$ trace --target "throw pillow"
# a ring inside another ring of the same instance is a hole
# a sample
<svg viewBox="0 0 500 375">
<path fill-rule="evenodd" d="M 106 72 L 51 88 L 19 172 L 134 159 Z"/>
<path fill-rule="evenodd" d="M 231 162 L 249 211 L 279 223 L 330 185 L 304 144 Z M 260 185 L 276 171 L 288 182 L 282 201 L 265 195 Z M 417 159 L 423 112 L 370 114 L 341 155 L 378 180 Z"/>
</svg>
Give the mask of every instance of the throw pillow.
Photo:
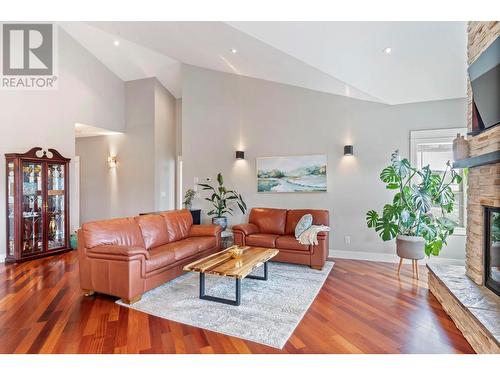
<svg viewBox="0 0 500 375">
<path fill-rule="evenodd" d="M 304 231 L 308 229 L 312 226 L 313 218 L 311 214 L 306 214 L 301 217 L 295 228 L 295 237 L 298 238 Z"/>
</svg>

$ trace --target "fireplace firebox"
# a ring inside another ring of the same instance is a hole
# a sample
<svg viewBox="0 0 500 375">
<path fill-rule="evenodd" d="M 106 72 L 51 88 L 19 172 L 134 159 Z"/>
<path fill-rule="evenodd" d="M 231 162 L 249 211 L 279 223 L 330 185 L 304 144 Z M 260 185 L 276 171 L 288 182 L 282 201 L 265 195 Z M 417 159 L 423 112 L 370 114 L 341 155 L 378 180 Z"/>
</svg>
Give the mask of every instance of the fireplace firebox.
<svg viewBox="0 0 500 375">
<path fill-rule="evenodd" d="M 485 285 L 495 293 L 500 296 L 500 208 L 486 207 L 484 208 L 485 228 L 484 260 L 485 270 Z"/>
</svg>

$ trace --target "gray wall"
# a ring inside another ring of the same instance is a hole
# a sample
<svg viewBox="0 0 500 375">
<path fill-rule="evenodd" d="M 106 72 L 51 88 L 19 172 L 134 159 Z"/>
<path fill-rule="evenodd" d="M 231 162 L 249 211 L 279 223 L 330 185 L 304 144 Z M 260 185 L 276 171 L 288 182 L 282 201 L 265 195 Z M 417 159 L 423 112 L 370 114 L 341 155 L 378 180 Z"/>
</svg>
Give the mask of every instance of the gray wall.
<svg viewBox="0 0 500 375">
<path fill-rule="evenodd" d="M 139 213 L 174 208 L 175 180 L 175 98 L 154 78 L 125 82 L 126 116 L 125 134 L 82 138 L 76 140 L 76 153 L 80 158 L 80 222 L 135 215 Z M 110 155 L 117 156 L 117 168 L 108 168 L 107 159 Z"/>
<path fill-rule="evenodd" d="M 75 154 L 74 124 L 78 122 L 120 131 L 124 128 L 124 83 L 104 66 L 92 55 L 60 28 L 58 34 L 59 79 L 57 89 L 40 91 L 0 91 L 0 128 L 1 134 L 0 155 L 11 152 L 24 152 L 33 147 L 55 148 L 65 157 L 73 158 Z M 5 247 L 5 184 L 3 178 L 0 184 L 0 233 L 0 261 L 4 261 Z M 77 214 L 76 197 L 72 195 L 70 203 L 71 212 Z M 78 225 L 78 217 L 71 216 L 71 224 L 73 228 Z M 0 165 L 0 176 L 5 176 L 5 165 L 2 161 Z"/>
<path fill-rule="evenodd" d="M 391 152 L 398 148 L 405 157 L 409 155 L 409 130 L 455 127 L 465 127 L 466 113 L 466 99 L 461 99 L 392 106 L 358 100 L 265 81 L 186 66 L 184 72 L 182 109 L 183 191 L 192 186 L 195 176 L 201 181 L 206 177 L 214 178 L 218 171 L 223 172 L 227 186 L 237 189 L 244 197 L 249 207 L 323 208 L 330 210 L 332 231 L 330 249 L 358 252 L 394 253 L 394 244 L 381 242 L 375 232 L 366 228 L 365 215 L 369 209 L 380 209 L 391 198 L 391 192 L 386 191 L 378 176 L 382 168 L 387 165 Z M 256 157 L 303 154 L 328 154 L 328 193 L 256 193 Z M 441 253 L 443 257 L 464 258 L 464 238 L 457 236 L 450 240 L 450 246 Z M 343 157 L 344 144 L 353 144 L 355 157 Z M 235 160 L 234 150 L 245 150 L 245 160 Z M 248 220 L 240 215 L 230 217 L 230 225 Z M 205 202 L 197 198 L 195 205 L 206 208 Z M 352 242 L 346 245 L 343 238 L 348 235 Z"/>
</svg>

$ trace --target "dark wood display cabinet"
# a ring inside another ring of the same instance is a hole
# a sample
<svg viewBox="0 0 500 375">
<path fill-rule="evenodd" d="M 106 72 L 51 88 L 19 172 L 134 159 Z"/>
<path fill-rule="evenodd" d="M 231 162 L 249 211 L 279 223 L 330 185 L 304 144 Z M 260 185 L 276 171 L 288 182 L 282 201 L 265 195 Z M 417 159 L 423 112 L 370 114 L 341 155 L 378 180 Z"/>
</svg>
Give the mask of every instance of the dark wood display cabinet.
<svg viewBox="0 0 500 375">
<path fill-rule="evenodd" d="M 41 257 L 69 250 L 69 160 L 53 149 L 44 150 L 38 146 L 23 154 L 13 153 L 5 154 L 6 162 L 6 178 L 7 250 L 6 262 L 18 262 Z"/>
</svg>

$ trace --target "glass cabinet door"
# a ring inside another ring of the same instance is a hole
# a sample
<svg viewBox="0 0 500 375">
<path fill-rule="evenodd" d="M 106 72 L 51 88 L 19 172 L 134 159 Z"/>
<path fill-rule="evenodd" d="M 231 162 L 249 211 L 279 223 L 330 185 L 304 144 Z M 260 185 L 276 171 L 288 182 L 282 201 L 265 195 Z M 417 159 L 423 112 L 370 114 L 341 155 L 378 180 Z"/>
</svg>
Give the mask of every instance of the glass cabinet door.
<svg viewBox="0 0 500 375">
<path fill-rule="evenodd" d="M 65 167 L 63 164 L 49 163 L 47 173 L 48 178 L 47 185 L 47 223 L 48 227 L 47 231 L 48 245 L 48 250 L 52 250 L 64 247 L 66 242 L 65 223 L 65 188 Z"/>
<path fill-rule="evenodd" d="M 27 254 L 34 253 L 43 251 L 43 217 L 42 212 L 43 200 L 42 189 L 43 183 L 42 168 L 42 164 L 37 162 L 24 161 L 22 165 L 22 224 L 21 228 L 22 234 L 22 253 Z"/>
<path fill-rule="evenodd" d="M 13 255 L 15 247 L 15 184 L 14 161 L 9 161 L 7 165 L 7 229 L 7 255 Z"/>
</svg>

